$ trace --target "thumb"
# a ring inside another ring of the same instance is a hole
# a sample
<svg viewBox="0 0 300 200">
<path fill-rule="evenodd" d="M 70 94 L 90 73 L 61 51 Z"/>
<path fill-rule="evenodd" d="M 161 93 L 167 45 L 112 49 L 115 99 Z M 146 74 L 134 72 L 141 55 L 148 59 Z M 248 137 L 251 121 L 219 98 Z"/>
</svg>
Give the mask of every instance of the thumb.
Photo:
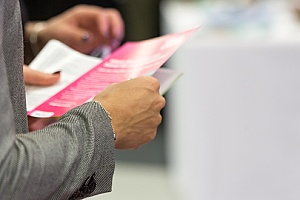
<svg viewBox="0 0 300 200">
<path fill-rule="evenodd" d="M 49 74 L 41 72 L 31 69 L 24 65 L 23 67 L 23 71 L 24 75 L 25 84 L 29 85 L 40 86 L 49 86 L 54 84 L 58 82 L 60 77 L 60 72 L 52 74 Z"/>
</svg>

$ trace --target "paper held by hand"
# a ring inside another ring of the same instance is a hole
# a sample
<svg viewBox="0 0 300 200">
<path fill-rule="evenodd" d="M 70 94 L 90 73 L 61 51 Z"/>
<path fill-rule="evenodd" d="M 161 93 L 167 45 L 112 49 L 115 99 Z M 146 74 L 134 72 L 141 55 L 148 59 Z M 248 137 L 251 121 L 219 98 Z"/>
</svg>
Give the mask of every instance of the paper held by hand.
<svg viewBox="0 0 300 200">
<path fill-rule="evenodd" d="M 50 73 L 57 71 L 61 71 L 61 80 L 55 86 L 44 87 L 26 86 L 27 112 L 29 116 L 44 118 L 51 117 L 58 117 L 74 107 L 88 101 L 110 84 L 119 82 L 145 75 L 152 75 L 160 81 L 161 85 L 161 94 L 164 94 L 179 77 L 181 73 L 173 71 L 169 69 L 160 68 L 181 45 L 187 40 L 190 35 L 199 28 L 195 28 L 186 31 L 174 34 L 170 34 L 147 40 L 136 42 L 127 42 L 102 60 L 94 57 L 82 54 L 55 40 L 49 41 L 47 44 L 29 66 L 34 69 Z"/>
</svg>

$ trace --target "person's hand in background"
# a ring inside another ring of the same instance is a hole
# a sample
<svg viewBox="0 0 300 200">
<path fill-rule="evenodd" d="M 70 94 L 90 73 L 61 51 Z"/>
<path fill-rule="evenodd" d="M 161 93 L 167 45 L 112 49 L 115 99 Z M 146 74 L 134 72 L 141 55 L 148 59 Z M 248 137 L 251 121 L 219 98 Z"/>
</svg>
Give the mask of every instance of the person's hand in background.
<svg viewBox="0 0 300 200">
<path fill-rule="evenodd" d="M 112 126 L 116 135 L 115 148 L 120 149 L 136 149 L 150 141 L 156 136 L 157 127 L 161 123 L 162 119 L 160 112 L 165 105 L 165 100 L 159 93 L 160 84 L 159 84 L 158 80 L 152 77 L 140 77 L 135 79 L 129 80 L 124 82 L 111 85 L 94 97 L 94 101 L 99 102 L 108 112 L 112 119 Z"/>
<path fill-rule="evenodd" d="M 56 39 L 76 50 L 83 53 L 89 53 L 99 46 L 109 46 L 113 49 L 119 46 L 124 36 L 124 24 L 121 15 L 117 10 L 88 5 L 80 5 L 72 8 L 55 17 L 52 18 L 47 21 L 39 22 L 27 22 L 25 26 L 25 38 L 30 45 L 25 45 L 25 63 L 29 64 L 32 60 L 48 41 L 52 39 Z M 24 65 L 23 69 L 24 73 L 25 85 L 42 86 L 49 86 L 57 83 L 60 77 L 60 73 L 52 74 L 48 74 L 33 70 Z M 49 120 L 29 117 L 29 130 L 35 130 L 39 129 L 49 124 Z"/>
<path fill-rule="evenodd" d="M 38 51 L 51 39 L 56 39 L 76 50 L 83 53 L 90 53 L 97 47 L 107 45 L 114 49 L 120 45 L 120 43 L 124 36 L 124 23 L 120 13 L 116 9 L 106 8 L 102 8 L 97 6 L 87 5 L 80 5 L 72 8 L 55 17 L 52 18 L 47 21 L 39 22 L 27 22 L 25 26 L 25 38 L 33 43 L 33 51 Z M 37 54 L 37 52 L 32 53 Z"/>
</svg>

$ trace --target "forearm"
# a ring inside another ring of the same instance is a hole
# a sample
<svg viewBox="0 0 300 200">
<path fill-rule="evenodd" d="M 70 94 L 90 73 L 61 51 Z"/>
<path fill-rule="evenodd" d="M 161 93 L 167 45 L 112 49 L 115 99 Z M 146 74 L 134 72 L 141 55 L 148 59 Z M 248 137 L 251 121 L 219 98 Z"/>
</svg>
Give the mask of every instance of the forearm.
<svg viewBox="0 0 300 200">
<path fill-rule="evenodd" d="M 111 190 L 111 184 L 114 168 L 114 148 L 113 133 L 109 118 L 103 109 L 96 103 L 87 103 L 82 106 L 72 110 L 65 115 L 56 123 L 45 128 L 45 129 L 27 134 L 22 134 L 18 135 L 16 140 L 1 166 L 0 177 L 1 177 L 0 190 L 1 196 L 17 199 L 25 198 L 27 194 L 29 199 L 68 199 L 74 192 L 80 188 L 86 179 L 95 173 L 95 179 L 97 184 L 95 190 L 92 194 L 107 192 Z M 13 189 L 18 188 L 18 190 Z"/>
</svg>

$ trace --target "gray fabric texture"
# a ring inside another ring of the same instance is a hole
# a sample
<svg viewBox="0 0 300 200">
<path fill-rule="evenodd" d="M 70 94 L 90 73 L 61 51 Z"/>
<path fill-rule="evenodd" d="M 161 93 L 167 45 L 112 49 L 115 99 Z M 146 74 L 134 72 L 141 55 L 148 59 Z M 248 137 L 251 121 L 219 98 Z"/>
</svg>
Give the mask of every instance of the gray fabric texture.
<svg viewBox="0 0 300 200">
<path fill-rule="evenodd" d="M 113 131 L 111 125 L 110 118 L 102 107 L 97 102 L 90 102 L 71 110 L 64 115 L 58 122 L 38 131 L 28 133 L 23 74 L 22 68 L 23 62 L 23 52 L 22 29 L 19 4 L 18 0 L 0 0 L 0 109 L 1 113 L 0 126 L 0 200 L 10 199 L 17 200 L 37 199 L 41 200 L 46 199 L 77 199 L 97 194 L 111 191 L 113 174 L 115 165 L 114 156 L 114 146 Z M 92 191 L 86 192 L 82 187 L 92 176 L 94 181 Z M 78 191 L 82 192 L 78 195 L 73 195 L 79 192 Z"/>
</svg>

